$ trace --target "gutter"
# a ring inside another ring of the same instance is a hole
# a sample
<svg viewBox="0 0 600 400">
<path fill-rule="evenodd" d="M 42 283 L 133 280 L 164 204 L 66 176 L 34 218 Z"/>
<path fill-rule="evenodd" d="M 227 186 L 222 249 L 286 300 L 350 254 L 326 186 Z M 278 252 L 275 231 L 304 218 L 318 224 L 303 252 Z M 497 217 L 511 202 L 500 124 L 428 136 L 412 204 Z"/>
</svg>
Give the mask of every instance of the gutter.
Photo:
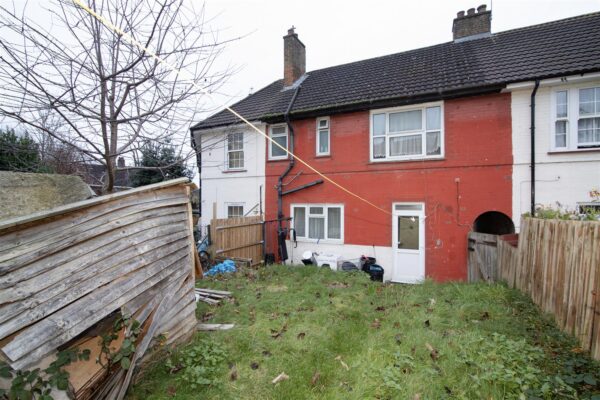
<svg viewBox="0 0 600 400">
<path fill-rule="evenodd" d="M 535 154 L 535 118 L 536 96 L 540 83 L 540 80 L 535 80 L 534 88 L 531 94 L 530 108 L 531 114 L 530 140 L 531 142 L 531 199 L 530 212 L 532 216 L 535 214 Z"/>
</svg>

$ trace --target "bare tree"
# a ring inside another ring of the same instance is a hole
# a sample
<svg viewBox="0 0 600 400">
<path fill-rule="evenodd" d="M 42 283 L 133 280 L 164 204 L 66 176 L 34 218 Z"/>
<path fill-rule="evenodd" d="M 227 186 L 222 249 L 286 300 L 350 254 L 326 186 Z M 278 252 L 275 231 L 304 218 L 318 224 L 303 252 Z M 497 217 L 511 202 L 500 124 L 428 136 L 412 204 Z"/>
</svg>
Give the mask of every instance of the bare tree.
<svg viewBox="0 0 600 400">
<path fill-rule="evenodd" d="M 48 12 L 57 28 L 46 29 L 30 20 L 22 13 L 0 7 L 0 116 L 11 118 L 28 127 L 43 132 L 63 144 L 74 147 L 88 158 L 106 166 L 106 175 L 103 192 L 112 192 L 115 183 L 116 159 L 122 155 L 134 160 L 142 144 L 149 140 L 179 146 L 179 157 L 187 161 L 192 155 L 192 150 L 186 145 L 188 128 L 198 112 L 203 111 L 202 97 L 199 89 L 112 31 L 69 0 L 54 0 L 53 7 Z M 217 33 L 209 30 L 203 7 L 199 10 L 187 7 L 182 0 L 88 0 L 89 7 L 154 52 L 172 66 L 185 70 L 192 80 L 207 90 L 216 90 L 232 72 L 231 68 L 214 72 L 214 63 L 227 41 L 220 40 Z M 50 114 L 55 124 L 46 123 Z"/>
</svg>

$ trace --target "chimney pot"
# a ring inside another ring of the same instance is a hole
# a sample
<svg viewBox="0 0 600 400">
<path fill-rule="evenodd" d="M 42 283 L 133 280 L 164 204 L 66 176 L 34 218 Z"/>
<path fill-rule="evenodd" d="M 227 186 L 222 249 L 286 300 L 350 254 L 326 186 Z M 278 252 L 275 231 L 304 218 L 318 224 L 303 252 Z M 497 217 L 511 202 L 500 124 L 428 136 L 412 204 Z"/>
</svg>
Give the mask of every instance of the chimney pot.
<svg viewBox="0 0 600 400">
<path fill-rule="evenodd" d="M 303 43 L 299 40 L 298 36 L 295 32 L 295 28 L 293 25 L 288 31 L 287 35 L 283 37 L 284 41 L 284 87 L 290 86 L 306 73 L 306 62 L 305 47 Z"/>
<path fill-rule="evenodd" d="M 454 41 L 460 40 L 458 41 L 468 40 L 472 38 L 478 38 L 491 33 L 491 11 L 488 11 L 486 5 L 480 5 L 477 9 L 477 14 L 474 7 L 467 10 L 466 17 L 463 10 L 457 14 L 457 18 L 454 19 L 452 29 Z"/>
</svg>

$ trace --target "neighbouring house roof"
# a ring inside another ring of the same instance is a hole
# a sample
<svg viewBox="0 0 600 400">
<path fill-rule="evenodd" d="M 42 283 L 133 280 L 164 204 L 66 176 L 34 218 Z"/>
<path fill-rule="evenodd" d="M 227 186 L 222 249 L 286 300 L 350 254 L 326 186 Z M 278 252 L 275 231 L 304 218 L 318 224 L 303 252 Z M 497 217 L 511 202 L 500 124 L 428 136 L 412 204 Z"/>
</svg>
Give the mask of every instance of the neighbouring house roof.
<svg viewBox="0 0 600 400">
<path fill-rule="evenodd" d="M 91 198 L 94 194 L 88 185 L 78 176 L 50 174 L 26 173 L 18 172 L 0 171 L 0 220 L 22 216 Z"/>
<path fill-rule="evenodd" d="M 308 72 L 289 115 L 298 118 L 337 112 L 349 111 L 434 100 L 478 93 L 498 91 L 510 83 L 600 71 L 600 12 L 497 33 L 486 37 L 458 42 L 451 42 Z M 282 90 L 284 80 L 280 79 L 233 105 L 232 108 L 248 119 L 274 122 L 281 120 L 295 90 Z M 226 109 L 193 126 L 191 130 L 199 130 L 239 123 L 238 119 Z"/>
</svg>

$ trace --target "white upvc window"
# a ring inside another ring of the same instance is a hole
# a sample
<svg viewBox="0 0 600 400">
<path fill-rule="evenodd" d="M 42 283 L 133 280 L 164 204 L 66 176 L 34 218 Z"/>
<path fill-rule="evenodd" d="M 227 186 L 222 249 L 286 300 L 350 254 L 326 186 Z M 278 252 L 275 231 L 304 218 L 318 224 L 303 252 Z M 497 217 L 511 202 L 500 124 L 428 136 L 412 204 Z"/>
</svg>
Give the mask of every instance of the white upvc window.
<svg viewBox="0 0 600 400">
<path fill-rule="evenodd" d="M 232 203 L 227 205 L 227 216 L 228 218 L 232 218 L 243 217 L 244 215 L 243 204 L 236 204 Z"/>
<path fill-rule="evenodd" d="M 599 87 L 583 88 L 579 89 L 579 112 L 577 124 L 578 140 L 578 147 L 600 147 L 600 85 Z"/>
<path fill-rule="evenodd" d="M 339 204 L 292 204 L 291 208 L 292 222 L 292 226 L 295 230 L 297 239 L 304 241 L 335 243 L 343 243 L 344 225 L 344 220 L 343 205 Z"/>
<path fill-rule="evenodd" d="M 277 143 L 286 149 L 288 149 L 288 136 L 287 127 L 284 123 L 283 125 L 275 125 L 270 127 L 269 132 L 269 136 Z M 269 160 L 287 159 L 287 153 L 281 148 L 270 141 L 269 142 Z"/>
<path fill-rule="evenodd" d="M 370 125 L 370 149 L 371 161 L 388 161 L 436 158 L 443 157 L 444 151 L 443 102 L 432 103 L 381 110 L 372 110 L 370 114 L 371 118 Z"/>
<path fill-rule="evenodd" d="M 330 155 L 330 120 L 327 116 L 323 118 L 318 118 L 316 121 L 316 156 L 323 156 Z"/>
<path fill-rule="evenodd" d="M 237 133 L 231 133 L 227 135 L 227 170 L 240 170 L 244 168 L 244 135 L 241 131 Z"/>
<path fill-rule="evenodd" d="M 554 151 L 568 151 L 600 147 L 600 85 L 590 86 L 591 85 L 557 89 L 552 92 L 552 135 L 551 146 Z"/>
</svg>

